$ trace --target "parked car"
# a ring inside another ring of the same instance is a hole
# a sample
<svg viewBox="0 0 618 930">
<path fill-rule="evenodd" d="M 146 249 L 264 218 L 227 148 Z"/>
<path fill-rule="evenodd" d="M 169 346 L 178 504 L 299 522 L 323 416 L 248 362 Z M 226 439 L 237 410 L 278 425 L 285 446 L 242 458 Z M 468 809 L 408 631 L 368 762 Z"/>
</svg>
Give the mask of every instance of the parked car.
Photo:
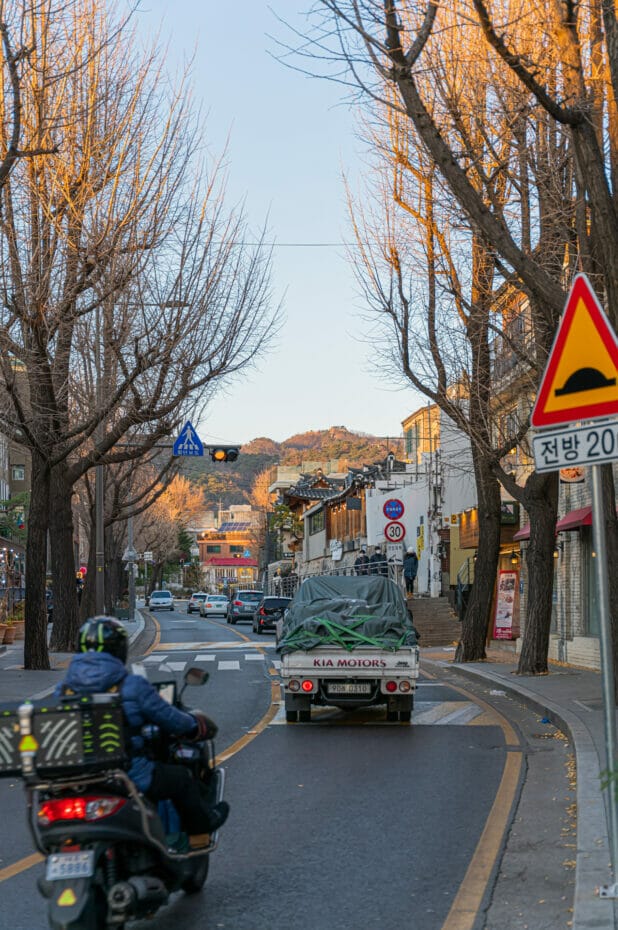
<svg viewBox="0 0 618 930">
<path fill-rule="evenodd" d="M 200 609 L 201 605 L 208 595 L 206 592 L 194 592 L 190 597 L 187 604 L 187 613 L 190 614 L 194 611 L 200 613 Z"/>
<path fill-rule="evenodd" d="M 259 590 L 238 590 L 230 601 L 227 613 L 227 622 L 233 624 L 240 620 L 245 620 L 252 621 L 255 610 L 261 600 L 264 596 L 264 592 Z"/>
<path fill-rule="evenodd" d="M 227 617 L 229 602 L 228 598 L 224 595 L 212 595 L 208 594 L 200 605 L 200 617 L 217 616 Z"/>
<path fill-rule="evenodd" d="M 157 609 L 168 609 L 172 611 L 175 609 L 174 600 L 170 591 L 164 590 L 159 590 L 151 592 L 149 600 L 149 608 L 151 611 Z"/>
<path fill-rule="evenodd" d="M 53 623 L 53 593 L 50 588 L 46 588 L 45 594 L 46 598 L 47 619 L 48 623 Z"/>
<path fill-rule="evenodd" d="M 253 615 L 253 632 L 259 634 L 268 629 L 274 630 L 278 621 L 282 618 L 285 610 L 291 602 L 292 598 L 275 596 L 265 596 L 259 603 Z"/>
</svg>

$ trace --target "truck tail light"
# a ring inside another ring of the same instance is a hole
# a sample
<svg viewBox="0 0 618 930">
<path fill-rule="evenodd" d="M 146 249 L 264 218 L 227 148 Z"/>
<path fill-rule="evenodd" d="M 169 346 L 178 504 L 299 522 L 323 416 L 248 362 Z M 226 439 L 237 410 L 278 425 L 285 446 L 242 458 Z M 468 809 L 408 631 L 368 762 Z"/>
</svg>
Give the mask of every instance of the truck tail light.
<svg viewBox="0 0 618 930">
<path fill-rule="evenodd" d="M 410 691 L 411 689 L 411 684 L 410 682 L 406 680 L 402 680 L 399 684 L 399 690 L 402 692 L 406 693 Z"/>
<path fill-rule="evenodd" d="M 313 689 L 313 681 L 309 679 L 306 679 L 302 681 L 301 687 L 304 692 L 308 693 L 312 691 Z"/>
<path fill-rule="evenodd" d="M 299 681 L 295 679 L 291 679 L 288 683 L 288 689 L 293 692 L 298 692 L 300 689 L 300 683 Z"/>
<path fill-rule="evenodd" d="M 392 680 L 390 680 L 385 683 L 385 688 L 387 692 L 392 693 L 396 691 L 397 689 L 397 682 Z"/>
<path fill-rule="evenodd" d="M 265 611 L 264 607 L 261 607 L 259 611 L 259 614 L 262 616 L 266 616 L 266 609 Z"/>
</svg>

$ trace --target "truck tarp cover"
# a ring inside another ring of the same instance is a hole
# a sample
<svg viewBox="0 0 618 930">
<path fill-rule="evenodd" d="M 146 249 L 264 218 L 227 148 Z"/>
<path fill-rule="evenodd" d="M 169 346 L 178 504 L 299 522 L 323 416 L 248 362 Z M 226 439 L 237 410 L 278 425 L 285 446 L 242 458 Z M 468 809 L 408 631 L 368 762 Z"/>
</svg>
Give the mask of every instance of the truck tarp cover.
<svg viewBox="0 0 618 930">
<path fill-rule="evenodd" d="M 340 646 L 349 650 L 362 646 L 393 650 L 417 644 L 417 635 L 402 593 L 395 583 L 383 576 L 320 576 L 305 580 L 294 597 L 286 613 L 281 635 L 277 648 L 281 654 L 310 650 L 318 646 Z"/>
</svg>

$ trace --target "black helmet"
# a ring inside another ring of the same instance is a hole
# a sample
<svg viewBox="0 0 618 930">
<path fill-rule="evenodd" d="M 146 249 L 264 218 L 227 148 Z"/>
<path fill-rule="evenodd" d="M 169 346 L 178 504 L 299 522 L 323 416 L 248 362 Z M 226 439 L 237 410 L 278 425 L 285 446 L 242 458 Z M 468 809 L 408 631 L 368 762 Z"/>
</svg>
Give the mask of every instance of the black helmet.
<svg viewBox="0 0 618 930">
<path fill-rule="evenodd" d="M 81 653 L 91 651 L 108 653 L 126 663 L 128 652 L 128 637 L 124 626 L 116 619 L 105 616 L 95 616 L 86 620 L 80 629 L 78 651 Z"/>
</svg>

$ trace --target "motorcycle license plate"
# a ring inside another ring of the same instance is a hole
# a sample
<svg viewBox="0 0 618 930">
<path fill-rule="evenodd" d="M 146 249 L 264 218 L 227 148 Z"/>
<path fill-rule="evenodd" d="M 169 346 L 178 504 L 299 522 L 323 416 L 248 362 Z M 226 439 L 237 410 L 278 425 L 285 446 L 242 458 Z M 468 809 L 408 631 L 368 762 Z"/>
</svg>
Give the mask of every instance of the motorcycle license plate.
<svg viewBox="0 0 618 930">
<path fill-rule="evenodd" d="M 342 682 L 338 683 L 336 682 L 328 685 L 328 690 L 329 694 L 369 694 L 372 690 L 372 685 L 368 682 Z"/>
<path fill-rule="evenodd" d="M 46 866 L 46 879 L 51 881 L 65 879 L 91 877 L 94 873 L 94 850 L 88 850 L 71 853 L 59 853 L 48 856 Z"/>
</svg>

